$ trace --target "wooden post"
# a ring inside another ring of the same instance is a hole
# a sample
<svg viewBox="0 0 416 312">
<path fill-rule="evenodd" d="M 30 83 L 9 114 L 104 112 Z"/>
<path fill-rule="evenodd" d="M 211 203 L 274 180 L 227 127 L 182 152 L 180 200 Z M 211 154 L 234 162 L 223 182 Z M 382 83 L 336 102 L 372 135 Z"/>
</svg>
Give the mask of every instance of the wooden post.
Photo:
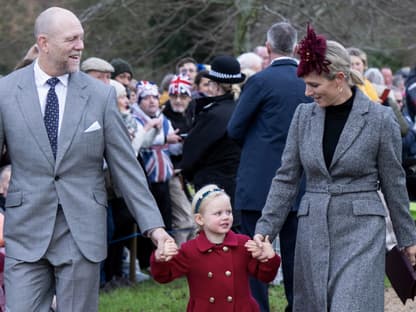
<svg viewBox="0 0 416 312">
<path fill-rule="evenodd" d="M 135 265 L 137 256 L 137 236 L 135 236 L 131 239 L 130 244 L 130 259 L 129 276 L 129 280 L 133 283 L 137 282 L 136 281 L 136 269 Z M 136 234 L 137 232 L 137 226 L 135 223 L 133 226 L 133 234 Z"/>
</svg>

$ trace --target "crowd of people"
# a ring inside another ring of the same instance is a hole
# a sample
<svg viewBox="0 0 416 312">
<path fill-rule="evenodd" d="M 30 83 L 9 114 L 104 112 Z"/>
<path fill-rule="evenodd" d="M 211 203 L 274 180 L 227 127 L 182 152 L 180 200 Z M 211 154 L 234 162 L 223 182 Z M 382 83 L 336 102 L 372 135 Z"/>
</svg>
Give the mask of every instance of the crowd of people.
<svg viewBox="0 0 416 312">
<path fill-rule="evenodd" d="M 309 25 L 304 39 L 299 41 L 294 27 L 288 22 L 276 23 L 267 30 L 265 45 L 237 56 L 217 54 L 209 64 L 201 64 L 191 57 L 181 58 L 173 72 L 167 73 L 158 86 L 150 77 L 134 77 L 135 71 L 127 61 L 116 56 L 111 61 L 96 56 L 80 61 L 84 46 L 83 29 L 79 20 L 71 11 L 54 7 L 41 12 L 35 23 L 36 42 L 13 72 L 0 80 L 0 145 L 3 149 L 1 188 L 0 233 L 5 228 L 0 244 L 6 242 L 5 281 L 6 305 L 10 311 L 49 311 L 54 295 L 58 311 L 97 311 L 98 289 L 108 290 L 130 284 L 126 263 L 130 260 L 137 262 L 135 280 L 139 282 L 151 278 L 163 283 L 185 275 L 191 288 L 187 311 L 270 311 L 268 288 L 282 262 L 287 311 L 383 311 L 385 236 L 385 216 L 390 216 L 398 242 L 412 264 L 416 265 L 416 227 L 409 213 L 409 199 L 416 200 L 416 69 L 403 68 L 394 76 L 391 69 L 370 67 L 365 52 L 355 47 L 347 48 L 318 34 Z M 128 258 L 131 236 L 137 236 L 137 259 Z M 276 254 L 270 242 L 280 237 L 280 255 Z"/>
</svg>

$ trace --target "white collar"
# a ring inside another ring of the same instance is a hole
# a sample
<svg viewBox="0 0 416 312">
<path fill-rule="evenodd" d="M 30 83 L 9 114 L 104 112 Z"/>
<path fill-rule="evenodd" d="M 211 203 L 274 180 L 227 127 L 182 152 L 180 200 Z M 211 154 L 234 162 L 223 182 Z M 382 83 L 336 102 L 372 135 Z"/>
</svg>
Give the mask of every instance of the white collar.
<svg viewBox="0 0 416 312">
<path fill-rule="evenodd" d="M 43 71 L 40 67 L 38 63 L 38 59 L 36 59 L 35 62 L 34 66 L 34 70 L 35 82 L 37 87 L 41 87 L 47 84 L 47 80 L 53 77 L 51 76 L 50 76 Z M 65 74 L 57 77 L 66 88 L 68 84 L 69 74 Z"/>
<path fill-rule="evenodd" d="M 300 61 L 296 59 L 296 58 L 284 56 L 279 56 L 281 57 L 278 57 L 272 60 L 270 64 L 274 64 L 272 63 L 279 60 L 291 60 L 296 62 L 297 65 L 299 62 Z"/>
</svg>

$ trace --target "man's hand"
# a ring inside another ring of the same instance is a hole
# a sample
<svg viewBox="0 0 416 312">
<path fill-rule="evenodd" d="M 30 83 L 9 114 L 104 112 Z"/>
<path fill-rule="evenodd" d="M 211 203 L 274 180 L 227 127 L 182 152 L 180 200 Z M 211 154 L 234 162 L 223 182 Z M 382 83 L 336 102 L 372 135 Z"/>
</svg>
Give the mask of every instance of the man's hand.
<svg viewBox="0 0 416 312">
<path fill-rule="evenodd" d="M 157 250 L 155 251 L 160 254 L 164 254 L 164 246 L 166 241 L 169 241 L 174 239 L 162 228 L 154 228 L 156 229 L 152 229 L 150 233 L 150 237 L 155 245 L 157 246 Z M 164 261 L 169 261 L 172 257 L 172 255 L 168 255 L 170 256 L 165 257 Z"/>
</svg>

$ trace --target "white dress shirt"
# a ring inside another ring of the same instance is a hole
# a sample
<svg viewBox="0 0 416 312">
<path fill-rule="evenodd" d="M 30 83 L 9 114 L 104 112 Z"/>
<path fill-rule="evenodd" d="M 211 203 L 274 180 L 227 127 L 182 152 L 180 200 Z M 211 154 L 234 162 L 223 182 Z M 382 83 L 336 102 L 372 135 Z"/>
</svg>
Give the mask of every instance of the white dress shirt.
<svg viewBox="0 0 416 312">
<path fill-rule="evenodd" d="M 47 96 L 50 86 L 46 81 L 52 77 L 45 73 L 40 67 L 37 60 L 35 60 L 34 68 L 34 72 L 35 82 L 38 93 L 39 100 L 42 116 L 44 116 L 46 104 Z M 56 77 L 60 81 L 55 87 L 55 91 L 57 95 L 59 103 L 59 119 L 58 136 L 59 136 L 65 105 L 67 92 L 69 73 L 61 76 Z"/>
</svg>

